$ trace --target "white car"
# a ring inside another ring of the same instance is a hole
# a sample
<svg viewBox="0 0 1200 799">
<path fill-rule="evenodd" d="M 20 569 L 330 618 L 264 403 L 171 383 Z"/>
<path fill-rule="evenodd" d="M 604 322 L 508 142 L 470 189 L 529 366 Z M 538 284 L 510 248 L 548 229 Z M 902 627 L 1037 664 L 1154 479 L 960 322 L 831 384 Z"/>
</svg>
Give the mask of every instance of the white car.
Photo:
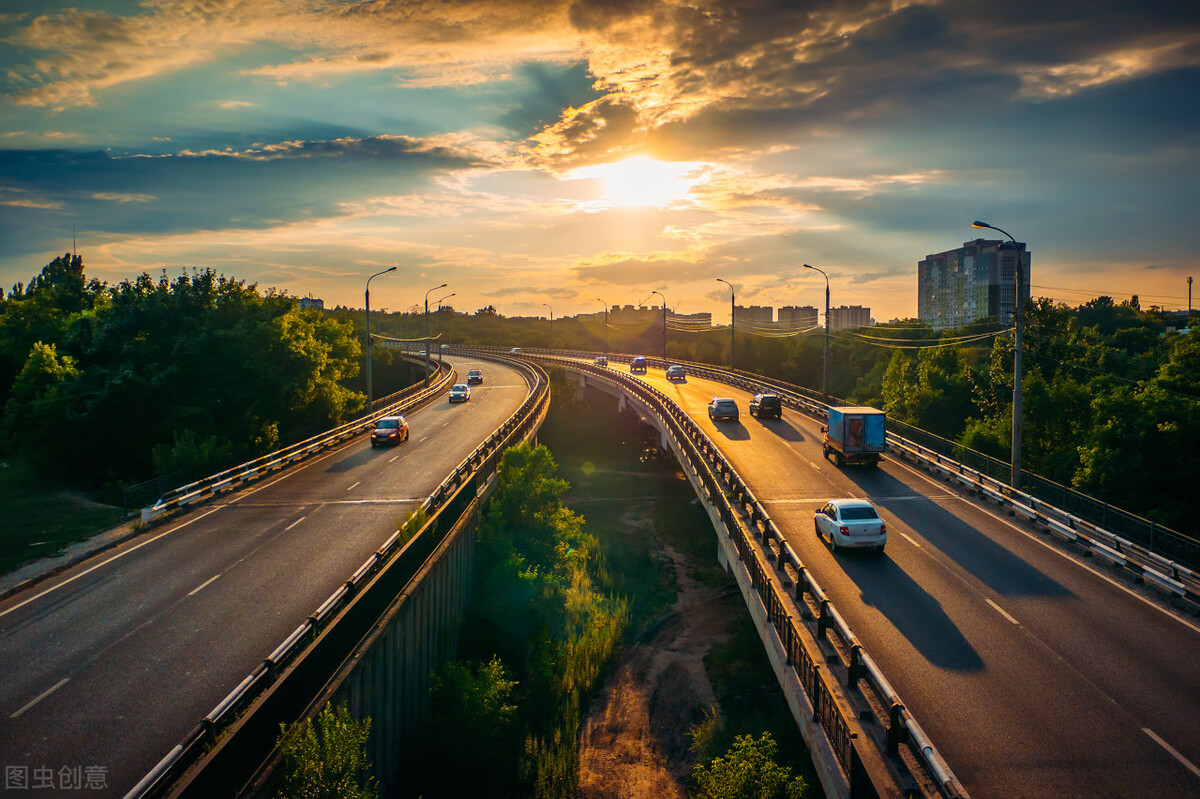
<svg viewBox="0 0 1200 799">
<path fill-rule="evenodd" d="M 886 525 L 872 504 L 864 500 L 854 499 L 836 499 L 830 501 L 815 513 L 814 524 L 817 537 L 829 539 L 831 548 L 835 552 L 842 548 L 873 548 L 882 553 L 886 544 Z"/>
<path fill-rule="evenodd" d="M 510 354 L 522 354 L 522 349 L 519 347 L 514 347 L 509 350 Z"/>
<path fill-rule="evenodd" d="M 454 384 L 450 390 L 449 395 L 449 402 L 451 403 L 468 401 L 470 397 L 470 389 L 468 384 L 462 383 L 458 384 Z"/>
</svg>

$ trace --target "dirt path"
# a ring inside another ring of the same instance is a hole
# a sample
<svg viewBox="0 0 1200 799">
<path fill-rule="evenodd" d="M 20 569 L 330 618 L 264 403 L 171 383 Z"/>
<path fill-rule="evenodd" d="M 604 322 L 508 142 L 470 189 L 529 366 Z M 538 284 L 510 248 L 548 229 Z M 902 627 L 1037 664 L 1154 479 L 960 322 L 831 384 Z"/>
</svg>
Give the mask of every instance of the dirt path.
<svg viewBox="0 0 1200 799">
<path fill-rule="evenodd" d="M 703 660 L 711 647 L 728 639 L 730 626 L 740 613 L 736 597 L 720 597 L 717 589 L 695 581 L 692 576 L 694 565 L 688 556 L 661 544 L 655 555 L 664 558 L 673 568 L 679 591 L 673 615 L 630 648 L 589 709 L 580 743 L 579 796 L 585 799 L 629 799 L 652 796 L 686 798 L 686 782 L 692 766 L 689 729 L 703 718 L 703 709 L 716 706 L 713 690 L 705 672 Z"/>
</svg>

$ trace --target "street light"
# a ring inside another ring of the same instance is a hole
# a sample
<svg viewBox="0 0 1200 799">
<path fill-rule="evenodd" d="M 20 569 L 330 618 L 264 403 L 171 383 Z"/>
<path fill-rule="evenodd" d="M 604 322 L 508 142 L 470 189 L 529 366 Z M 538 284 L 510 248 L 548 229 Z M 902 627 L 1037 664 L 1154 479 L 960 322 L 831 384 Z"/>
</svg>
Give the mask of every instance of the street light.
<svg viewBox="0 0 1200 799">
<path fill-rule="evenodd" d="M 811 269 L 820 273 L 825 277 L 826 283 L 825 333 L 823 361 L 823 369 L 822 392 L 825 404 L 829 404 L 829 398 L 827 386 L 828 380 L 829 340 L 830 319 L 829 315 L 830 311 L 830 293 L 828 275 L 822 270 L 807 264 L 803 264 L 804 268 Z"/>
<path fill-rule="evenodd" d="M 553 335 L 553 311 L 550 305 L 546 303 L 540 303 L 545 307 L 547 307 L 550 311 L 550 349 L 553 350 L 554 349 L 553 342 L 554 342 Z"/>
<path fill-rule="evenodd" d="M 665 362 L 667 355 L 666 338 L 667 334 L 666 317 L 667 309 L 665 297 L 660 291 L 652 291 L 651 294 L 656 294 L 663 300 L 663 316 L 662 339 L 662 355 Z"/>
<path fill-rule="evenodd" d="M 426 347 L 425 348 L 425 372 L 424 385 L 428 386 L 429 380 L 430 354 L 431 341 L 430 338 L 429 313 L 429 294 L 433 291 L 448 286 L 444 283 L 430 289 L 425 293 L 424 300 L 425 332 Z"/>
<path fill-rule="evenodd" d="M 1019 490 L 1022 476 L 1021 464 L 1022 416 L 1022 359 L 1023 305 L 1021 293 L 1021 283 L 1022 259 L 1020 245 L 1010 234 L 999 228 L 976 219 L 971 226 L 977 229 L 992 229 L 1006 236 L 1013 243 L 1015 260 L 1014 279 L 1014 302 L 1015 306 L 1014 319 L 1015 332 L 1014 351 L 1014 374 L 1011 455 L 1011 475 L 1010 484 L 1014 490 Z"/>
<path fill-rule="evenodd" d="M 608 355 L 609 347 L 608 329 L 609 331 L 608 319 L 609 307 L 605 300 L 598 298 L 596 299 L 602 303 L 604 310 L 604 323 L 605 343 L 605 347 L 604 351 L 606 356 Z"/>
<path fill-rule="evenodd" d="M 730 286 L 731 290 L 731 358 L 730 362 L 731 370 L 736 370 L 735 359 L 735 349 L 736 345 L 735 330 L 735 321 L 736 317 L 735 306 L 735 299 L 736 295 L 733 285 L 728 281 L 717 277 L 716 281 L 725 283 Z"/>
<path fill-rule="evenodd" d="M 437 313 L 439 321 L 439 342 L 440 340 L 440 336 L 444 329 L 444 323 L 441 315 L 442 305 L 442 301 L 451 297 L 456 296 L 456 293 L 452 292 L 451 293 L 443 296 L 436 301 L 437 307 Z M 439 345 L 439 365 L 442 361 L 442 349 Z"/>
<path fill-rule="evenodd" d="M 370 313 L 369 284 L 372 279 L 381 275 L 396 271 L 397 265 L 372 275 L 366 280 L 365 293 L 366 319 L 366 372 L 367 394 L 367 413 L 373 412 L 372 358 L 372 346 L 370 320 Z"/>
</svg>

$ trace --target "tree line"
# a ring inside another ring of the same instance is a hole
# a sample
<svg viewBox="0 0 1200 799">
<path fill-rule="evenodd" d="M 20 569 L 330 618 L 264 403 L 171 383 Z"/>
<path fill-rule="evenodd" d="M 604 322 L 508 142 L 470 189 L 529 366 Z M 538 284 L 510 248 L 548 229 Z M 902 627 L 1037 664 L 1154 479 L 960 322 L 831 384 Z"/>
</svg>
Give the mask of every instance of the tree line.
<svg viewBox="0 0 1200 799">
<path fill-rule="evenodd" d="M 308 430 L 313 434 L 338 423 L 363 406 L 363 396 L 345 383 L 360 371 L 361 347 L 352 327 L 320 311 L 300 309 L 297 299 L 204 269 L 156 279 L 146 274 L 113 286 L 86 277 L 82 257 L 67 254 L 52 261 L 26 285 L 18 284 L 0 300 L 0 397 L 3 401 L 1 450 L 27 457 L 45 478 L 88 488 L 117 486 L 178 470 L 192 478 L 261 455 Z"/>
</svg>

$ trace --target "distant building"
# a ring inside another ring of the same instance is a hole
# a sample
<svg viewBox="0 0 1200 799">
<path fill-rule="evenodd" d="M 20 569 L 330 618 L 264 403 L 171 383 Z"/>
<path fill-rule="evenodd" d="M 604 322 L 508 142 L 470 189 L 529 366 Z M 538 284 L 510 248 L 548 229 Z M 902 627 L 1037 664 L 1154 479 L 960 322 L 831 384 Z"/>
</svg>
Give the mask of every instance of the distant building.
<svg viewBox="0 0 1200 799">
<path fill-rule="evenodd" d="M 994 318 L 1004 324 L 1010 324 L 1014 315 L 1016 264 L 1020 258 L 1022 301 L 1030 297 L 1030 254 L 1024 243 L 1013 244 L 1007 241 L 976 239 L 957 249 L 929 255 L 918 263 L 918 318 L 936 330 L 958 327 L 989 317 Z"/>
<path fill-rule="evenodd" d="M 698 329 L 712 326 L 712 314 L 708 312 L 689 314 L 681 314 L 673 312 L 668 312 L 668 322 L 677 324 L 688 329 Z"/>
<path fill-rule="evenodd" d="M 734 316 L 735 322 L 740 322 L 771 323 L 774 321 L 774 310 L 773 306 L 735 306 L 734 311 Z"/>
<path fill-rule="evenodd" d="M 781 328 L 801 329 L 813 327 L 818 325 L 819 313 L 817 308 L 810 306 L 783 306 L 778 309 L 778 321 Z"/>
<path fill-rule="evenodd" d="M 324 304 L 323 299 L 308 297 L 299 299 L 299 306 L 301 310 L 313 309 L 324 310 Z"/>
<path fill-rule="evenodd" d="M 610 324 L 621 325 L 641 324 L 651 322 L 657 319 L 661 320 L 662 308 L 653 306 L 649 307 L 628 305 L 623 306 L 613 305 L 610 311 Z"/>
<path fill-rule="evenodd" d="M 829 312 L 828 326 L 831 331 L 870 326 L 873 325 L 870 308 L 861 306 L 830 307 Z"/>
</svg>

